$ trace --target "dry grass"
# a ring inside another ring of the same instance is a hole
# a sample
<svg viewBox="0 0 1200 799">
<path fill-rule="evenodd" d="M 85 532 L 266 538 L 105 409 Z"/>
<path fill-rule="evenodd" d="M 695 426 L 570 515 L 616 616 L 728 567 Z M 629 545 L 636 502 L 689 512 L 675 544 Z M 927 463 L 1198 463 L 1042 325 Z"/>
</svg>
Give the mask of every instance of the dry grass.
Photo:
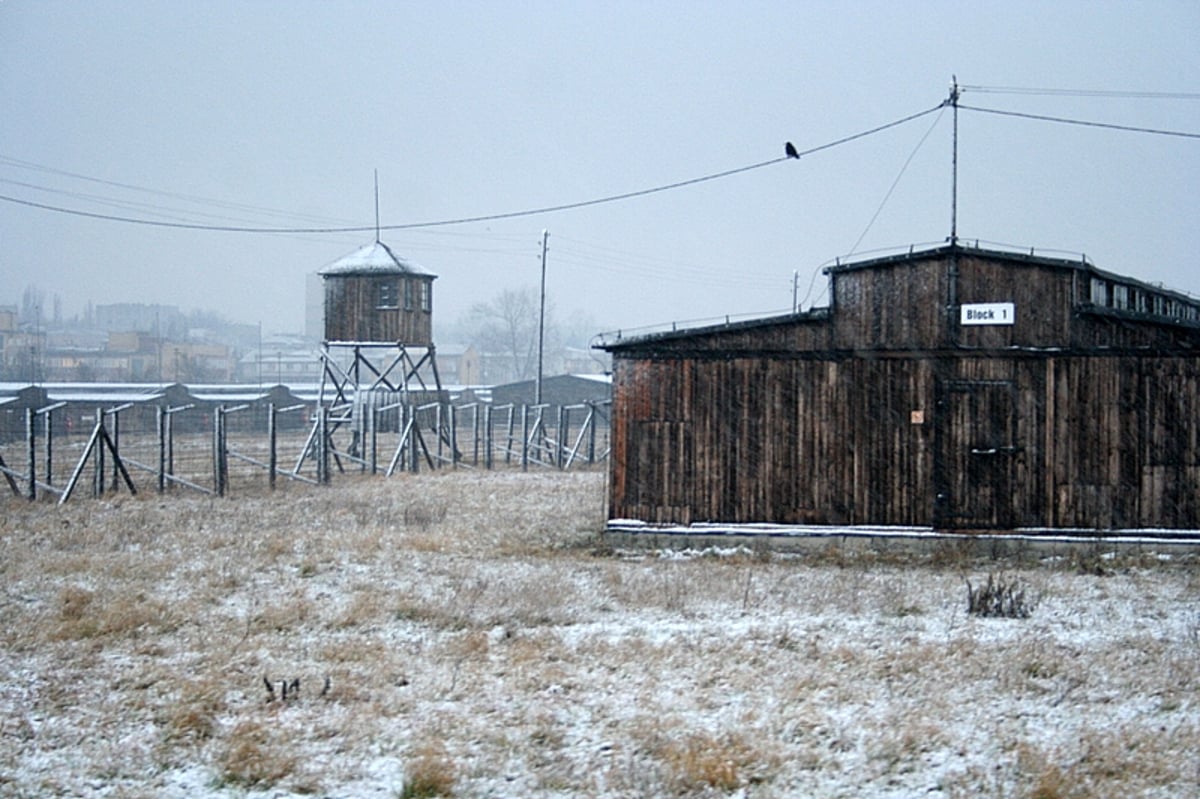
<svg viewBox="0 0 1200 799">
<path fill-rule="evenodd" d="M 728 733 L 717 735 L 705 732 L 697 732 L 666 742 L 659 755 L 667 767 L 670 783 L 677 791 L 686 793 L 711 788 L 723 791 L 732 791 L 747 784 L 765 782 L 771 777 L 777 763 L 769 762 L 742 734 Z"/>
<path fill-rule="evenodd" d="M 242 721 L 229 732 L 220 755 L 218 783 L 244 787 L 274 786 L 296 771 L 297 757 L 277 728 L 273 729 L 259 721 Z"/>
<path fill-rule="evenodd" d="M 217 500 L 179 495 L 73 501 L 63 508 L 4 499 L 0 525 L 0 796 L 373 795 L 403 796 L 872 795 L 1059 797 L 1187 795 L 1200 779 L 1193 752 L 1200 746 L 1200 571 L 1187 558 L 1088 551 L 1051 558 L 1021 550 L 981 555 L 978 549 L 942 544 L 921 555 L 833 546 L 788 559 L 757 548 L 716 553 L 616 552 L 599 545 L 604 477 L 598 473 L 462 472 L 344 481 L 330 490 L 288 485 L 276 493 Z M 1029 618 L 981 618 L 967 612 L 963 583 L 979 586 L 994 572 L 1009 575 L 1039 601 Z M 301 684 L 286 702 L 267 693 L 263 680 Z"/>
<path fill-rule="evenodd" d="M 427 799 L 453 796 L 456 773 L 454 763 L 447 755 L 443 746 L 436 742 L 427 742 L 420 747 L 409 762 L 403 785 L 398 795 L 399 799 Z"/>
</svg>

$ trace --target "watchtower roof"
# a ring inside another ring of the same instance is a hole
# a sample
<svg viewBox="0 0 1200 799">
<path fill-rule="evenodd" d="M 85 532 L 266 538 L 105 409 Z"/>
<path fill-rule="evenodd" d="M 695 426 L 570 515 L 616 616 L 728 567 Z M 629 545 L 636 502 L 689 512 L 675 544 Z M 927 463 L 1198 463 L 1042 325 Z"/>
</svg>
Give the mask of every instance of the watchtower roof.
<svg viewBox="0 0 1200 799">
<path fill-rule="evenodd" d="M 332 276 L 397 274 L 436 277 L 433 273 L 413 262 L 396 256 L 386 244 L 377 241 L 362 247 L 319 270 L 319 274 L 323 277 Z"/>
</svg>

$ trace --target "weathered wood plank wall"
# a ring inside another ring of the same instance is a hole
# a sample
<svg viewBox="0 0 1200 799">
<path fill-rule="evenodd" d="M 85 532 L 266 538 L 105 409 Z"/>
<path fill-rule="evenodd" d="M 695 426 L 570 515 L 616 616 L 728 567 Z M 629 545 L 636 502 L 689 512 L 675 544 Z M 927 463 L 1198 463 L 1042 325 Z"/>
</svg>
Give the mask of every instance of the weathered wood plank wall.
<svg viewBox="0 0 1200 799">
<path fill-rule="evenodd" d="M 432 277 L 389 275 L 333 275 L 325 277 L 325 336 L 328 341 L 394 342 L 426 347 L 432 343 L 432 314 L 422 307 L 422 284 L 427 284 L 432 291 Z M 379 286 L 381 281 L 391 283 L 393 297 L 397 298 L 395 307 L 379 308 Z M 411 307 L 406 307 L 405 297 L 411 298 Z"/>
<path fill-rule="evenodd" d="M 1200 363 L 1193 357 L 1061 356 L 1049 359 L 993 354 L 965 360 L 920 356 L 828 359 L 776 358 L 617 360 L 613 420 L 613 475 L 610 498 L 613 517 L 682 524 L 696 521 L 924 525 L 938 524 L 938 494 L 946 494 L 953 506 L 941 511 L 949 527 L 1200 528 L 1200 400 Z M 947 397 L 985 390 L 1005 391 L 1012 401 L 953 405 Z M 1007 441 L 987 437 L 1004 429 Z"/>
<path fill-rule="evenodd" d="M 831 270 L 833 303 L 828 311 L 655 338 L 614 346 L 613 446 L 610 515 L 654 522 L 692 523 L 697 521 L 917 525 L 948 527 L 1200 528 L 1200 324 L 1176 296 L 1071 262 L 945 248 L 930 255 Z M 960 304 L 1012 302 L 1017 312 L 1014 325 L 959 325 Z M 1140 311 L 1175 307 L 1175 316 Z"/>
</svg>

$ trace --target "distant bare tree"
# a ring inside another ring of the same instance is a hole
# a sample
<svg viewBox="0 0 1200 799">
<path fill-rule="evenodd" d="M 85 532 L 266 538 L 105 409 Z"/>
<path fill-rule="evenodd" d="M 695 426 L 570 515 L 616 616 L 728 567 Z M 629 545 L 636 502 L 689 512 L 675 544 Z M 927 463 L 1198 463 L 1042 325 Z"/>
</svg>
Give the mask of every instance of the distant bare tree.
<svg viewBox="0 0 1200 799">
<path fill-rule="evenodd" d="M 511 380 L 531 379 L 536 375 L 537 362 L 539 309 L 540 299 L 536 288 L 526 287 L 519 289 L 506 289 L 490 301 L 478 303 L 471 307 L 461 325 L 470 338 L 473 345 L 483 353 L 501 356 L 508 362 Z M 554 352 L 558 346 L 551 302 L 547 300 L 545 330 L 545 352 Z"/>
<path fill-rule="evenodd" d="M 40 327 L 42 323 L 45 300 L 45 292 L 34 284 L 28 284 L 23 293 L 20 314 L 21 323 Z"/>
</svg>

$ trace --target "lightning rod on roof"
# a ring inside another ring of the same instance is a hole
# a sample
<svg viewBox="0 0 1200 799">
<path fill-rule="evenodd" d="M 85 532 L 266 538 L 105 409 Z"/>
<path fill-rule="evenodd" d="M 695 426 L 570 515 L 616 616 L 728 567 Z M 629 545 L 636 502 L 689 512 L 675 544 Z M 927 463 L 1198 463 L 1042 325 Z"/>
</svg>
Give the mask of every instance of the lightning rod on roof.
<svg viewBox="0 0 1200 799">
<path fill-rule="evenodd" d="M 376 235 L 375 239 L 376 243 L 380 243 L 380 229 L 379 206 L 378 172 L 376 168 L 374 171 L 374 187 L 375 209 L 375 228 Z"/>
</svg>

